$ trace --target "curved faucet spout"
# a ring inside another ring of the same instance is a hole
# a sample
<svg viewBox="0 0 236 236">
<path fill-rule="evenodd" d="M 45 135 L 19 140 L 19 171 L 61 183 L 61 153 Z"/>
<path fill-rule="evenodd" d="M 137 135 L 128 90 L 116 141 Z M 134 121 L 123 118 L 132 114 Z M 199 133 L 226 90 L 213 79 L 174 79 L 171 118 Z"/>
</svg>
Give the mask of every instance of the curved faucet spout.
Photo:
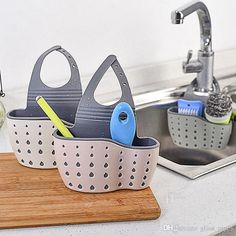
<svg viewBox="0 0 236 236">
<path fill-rule="evenodd" d="M 196 11 L 198 15 L 200 26 L 201 47 L 201 51 L 204 52 L 211 52 L 212 50 L 212 45 L 211 24 L 211 20 L 209 12 L 206 6 L 203 2 L 199 1 L 193 1 L 186 5 L 177 9 L 178 10 L 173 11 L 171 15 L 172 23 L 175 24 L 182 24 L 184 20 L 185 17 Z"/>
</svg>

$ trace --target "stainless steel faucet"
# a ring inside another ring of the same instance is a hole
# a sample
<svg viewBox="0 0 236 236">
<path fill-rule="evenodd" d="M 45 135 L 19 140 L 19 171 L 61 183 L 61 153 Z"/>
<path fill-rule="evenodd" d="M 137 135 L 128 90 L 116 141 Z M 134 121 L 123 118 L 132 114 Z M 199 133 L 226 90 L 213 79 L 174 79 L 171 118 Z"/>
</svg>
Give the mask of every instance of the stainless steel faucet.
<svg viewBox="0 0 236 236">
<path fill-rule="evenodd" d="M 211 20 L 209 12 L 206 6 L 203 2 L 199 1 L 193 1 L 188 4 L 172 12 L 171 17 L 173 24 L 182 24 L 185 17 L 196 11 L 199 19 L 200 27 L 200 32 L 201 48 L 198 52 L 198 60 L 191 60 L 193 53 L 190 49 L 187 56 L 187 61 L 183 62 L 183 73 L 197 73 L 197 77 L 191 84 L 186 93 L 197 95 L 203 97 L 203 100 L 205 100 L 211 92 L 219 92 L 219 85 L 213 75 L 214 56 L 214 52 L 212 50 Z"/>
</svg>

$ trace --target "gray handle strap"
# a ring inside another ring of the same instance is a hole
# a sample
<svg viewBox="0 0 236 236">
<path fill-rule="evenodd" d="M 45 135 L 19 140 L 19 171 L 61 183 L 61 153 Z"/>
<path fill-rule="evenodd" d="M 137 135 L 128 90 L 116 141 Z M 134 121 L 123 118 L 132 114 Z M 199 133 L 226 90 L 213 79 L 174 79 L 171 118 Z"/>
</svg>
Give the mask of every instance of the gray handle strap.
<svg viewBox="0 0 236 236">
<path fill-rule="evenodd" d="M 104 137 L 110 137 L 109 129 L 109 125 L 112 113 L 117 104 L 121 102 L 127 102 L 134 110 L 135 108 L 131 92 L 126 76 L 117 59 L 115 55 L 109 55 L 104 61 L 95 73 L 89 83 L 85 91 L 78 107 L 75 119 L 75 124 L 73 128 L 73 131 L 76 136 L 78 135 L 81 137 L 97 137 L 95 136 Z M 94 94 L 97 87 L 104 75 L 111 66 L 119 82 L 122 93 L 120 100 L 114 104 L 106 106 L 98 103 L 94 98 Z"/>
<path fill-rule="evenodd" d="M 37 60 L 32 72 L 31 79 L 29 86 L 28 93 L 27 107 L 30 106 L 35 106 L 35 98 L 39 95 L 44 96 L 47 100 L 51 102 L 61 100 L 69 100 L 73 102 L 79 94 L 80 98 L 82 95 L 82 89 L 80 79 L 79 71 L 76 63 L 73 57 L 64 49 L 60 46 L 54 46 L 43 53 Z M 55 50 L 63 54 L 66 58 L 69 63 L 71 72 L 71 76 L 69 81 L 64 85 L 58 88 L 49 87 L 43 83 L 40 74 L 43 62 L 46 56 Z"/>
<path fill-rule="evenodd" d="M 85 89 L 84 97 L 81 101 L 82 105 L 84 102 L 88 105 L 101 105 L 102 104 L 98 104 L 95 99 L 94 96 L 95 91 L 97 87 L 104 75 L 110 67 L 112 68 L 119 82 L 121 88 L 122 94 L 121 99 L 117 103 L 124 101 L 125 101 L 130 104 L 133 109 L 134 107 L 133 99 L 132 97 L 130 88 L 125 74 L 117 59 L 115 55 L 109 55 L 104 61 L 95 73 L 92 78 L 88 85 L 86 91 Z M 113 108 L 116 105 L 112 105 Z"/>
</svg>

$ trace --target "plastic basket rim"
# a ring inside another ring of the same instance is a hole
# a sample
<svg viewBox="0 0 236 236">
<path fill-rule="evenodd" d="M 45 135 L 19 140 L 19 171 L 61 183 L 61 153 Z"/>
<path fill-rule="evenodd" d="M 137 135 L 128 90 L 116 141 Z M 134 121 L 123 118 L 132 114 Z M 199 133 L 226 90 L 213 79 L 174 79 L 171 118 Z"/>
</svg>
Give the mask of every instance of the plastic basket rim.
<svg viewBox="0 0 236 236">
<path fill-rule="evenodd" d="M 209 122 L 209 121 L 202 117 L 196 116 L 191 116 L 183 114 L 179 114 L 177 111 L 178 107 L 176 105 L 175 107 L 171 107 L 166 111 L 170 114 L 177 116 L 188 117 L 192 117 L 190 118 L 194 117 L 196 119 L 204 121 L 202 122 L 207 122 L 213 125 L 219 126 L 223 127 L 221 126 L 228 126 L 232 125 L 232 120 L 229 120 L 231 121 L 227 124 L 222 124 Z"/>
<path fill-rule="evenodd" d="M 46 121 L 50 121 L 50 120 L 47 116 L 43 117 L 34 117 L 36 116 L 32 117 L 26 116 L 25 117 L 21 116 L 14 116 L 10 114 L 13 113 L 13 112 L 21 110 L 21 111 L 26 109 L 14 109 L 16 110 L 12 110 L 8 112 L 6 116 L 8 118 L 6 119 L 13 120 L 26 120 L 35 121 L 39 120 L 41 121 L 45 120 Z M 74 123 L 71 123 L 62 119 L 60 119 L 64 122 L 63 123 L 67 124 L 65 125 L 69 127 L 74 125 L 72 124 Z"/>
<path fill-rule="evenodd" d="M 24 111 L 27 109 L 15 109 L 13 110 L 12 110 L 7 113 L 7 117 L 8 119 L 19 120 L 50 120 L 46 115 L 44 116 L 35 117 L 34 115 L 34 117 L 24 116 L 16 116 L 12 115 L 13 112 L 20 111 Z"/>
<path fill-rule="evenodd" d="M 80 137 L 68 138 L 64 137 L 58 134 L 60 132 L 56 129 L 53 133 L 53 136 L 55 139 L 67 141 L 79 142 L 77 141 L 84 142 L 89 142 L 87 141 L 94 142 L 105 142 L 117 145 L 124 148 L 131 149 L 155 149 L 160 147 L 160 143 L 154 138 L 150 137 L 137 137 L 140 138 L 146 138 L 150 139 L 155 142 L 155 144 L 150 146 L 131 146 L 123 144 L 111 139 L 107 138 L 78 138 Z"/>
</svg>

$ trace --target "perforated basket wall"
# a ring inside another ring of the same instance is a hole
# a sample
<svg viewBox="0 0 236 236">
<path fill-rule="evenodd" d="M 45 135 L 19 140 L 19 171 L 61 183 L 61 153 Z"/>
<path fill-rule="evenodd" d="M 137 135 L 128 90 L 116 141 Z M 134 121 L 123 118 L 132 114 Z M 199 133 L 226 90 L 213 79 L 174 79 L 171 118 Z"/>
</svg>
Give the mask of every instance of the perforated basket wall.
<svg viewBox="0 0 236 236">
<path fill-rule="evenodd" d="M 16 119 L 8 119 L 8 126 L 10 141 L 14 152 L 19 163 L 25 166 L 35 168 L 55 168 L 56 164 L 54 152 L 54 144 L 52 134 L 55 128 L 50 120 L 40 120 L 36 119 L 32 120 Z"/>
<path fill-rule="evenodd" d="M 168 125 L 170 134 L 174 143 L 179 146 L 187 148 L 196 149 L 222 149 L 226 147 L 229 141 L 232 129 L 232 121 L 228 124 L 217 124 L 211 123 L 201 117 L 184 115 L 182 114 L 178 114 L 177 107 L 172 108 L 168 109 Z"/>
<path fill-rule="evenodd" d="M 65 186 L 76 191 L 92 193 L 107 192 L 114 191 L 120 189 L 132 189 L 134 190 L 143 189 L 149 186 L 155 170 L 159 153 L 159 144 L 156 140 L 147 138 L 139 140 L 139 144 L 146 145 L 131 148 L 120 145 L 112 140 L 106 139 L 79 139 L 81 138 L 67 139 L 63 138 L 54 131 L 55 152 L 56 156 L 57 166 Z"/>
</svg>

